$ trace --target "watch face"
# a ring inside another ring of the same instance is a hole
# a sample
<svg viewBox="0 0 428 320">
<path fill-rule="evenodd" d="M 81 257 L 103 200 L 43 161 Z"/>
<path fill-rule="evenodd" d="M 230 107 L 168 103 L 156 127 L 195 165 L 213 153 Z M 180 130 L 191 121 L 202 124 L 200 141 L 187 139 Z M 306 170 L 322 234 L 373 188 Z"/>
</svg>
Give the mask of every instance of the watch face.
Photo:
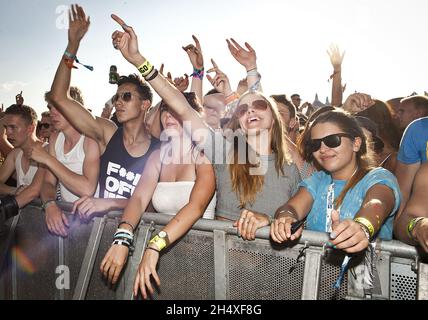
<svg viewBox="0 0 428 320">
<path fill-rule="evenodd" d="M 164 238 L 167 236 L 166 232 L 164 231 L 160 231 L 158 235 L 159 237 Z"/>
</svg>

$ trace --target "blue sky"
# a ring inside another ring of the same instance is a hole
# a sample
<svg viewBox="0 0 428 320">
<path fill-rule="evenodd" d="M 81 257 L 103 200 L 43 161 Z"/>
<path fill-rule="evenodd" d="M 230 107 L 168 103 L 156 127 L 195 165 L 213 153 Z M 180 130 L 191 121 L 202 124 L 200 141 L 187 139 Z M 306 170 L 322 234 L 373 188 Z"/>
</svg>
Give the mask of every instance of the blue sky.
<svg viewBox="0 0 428 320">
<path fill-rule="evenodd" d="M 234 87 L 245 75 L 245 70 L 235 62 L 228 51 L 225 39 L 233 36 L 239 43 L 248 42 L 256 49 L 264 90 L 268 93 L 300 93 L 304 100 L 312 101 L 316 92 L 323 101 L 330 95 L 330 84 L 327 80 L 332 71 L 326 51 L 332 42 L 347 50 L 343 66 L 343 82 L 347 84 L 346 96 L 356 90 L 369 93 L 377 98 L 386 100 L 393 97 L 407 95 L 415 91 L 422 93 L 428 89 L 427 77 L 428 71 L 426 35 L 428 28 L 427 10 L 428 2 L 421 0 L 398 1 L 338 0 L 263 0 L 208 1 L 202 0 L 150 0 L 104 1 L 86 0 L 78 2 L 91 17 L 91 27 L 81 46 L 78 56 L 81 61 L 95 67 L 94 73 L 82 68 L 73 72 L 72 84 L 82 88 L 87 107 L 92 108 L 96 116 L 100 114 L 105 101 L 115 92 L 115 86 L 108 84 L 109 65 L 116 64 L 121 74 L 136 72 L 111 46 L 111 33 L 118 28 L 109 14 L 116 13 L 135 29 L 139 36 L 141 52 L 155 65 L 165 64 L 165 70 L 176 76 L 192 72 L 187 56 L 181 47 L 192 42 L 191 34 L 195 34 L 201 42 L 205 56 L 206 69 L 210 67 L 210 58 L 214 58 L 221 69 L 227 73 Z M 10 1 L 0 0 L 0 37 L 3 46 L 0 52 L 0 101 L 6 107 L 14 102 L 14 96 L 22 90 L 26 102 L 40 112 L 46 109 L 42 94 L 49 89 L 58 63 L 67 42 L 67 32 L 62 23 L 63 8 L 73 3 L 68 1 L 44 0 Z M 210 84 L 206 80 L 204 90 L 210 90 Z"/>
</svg>

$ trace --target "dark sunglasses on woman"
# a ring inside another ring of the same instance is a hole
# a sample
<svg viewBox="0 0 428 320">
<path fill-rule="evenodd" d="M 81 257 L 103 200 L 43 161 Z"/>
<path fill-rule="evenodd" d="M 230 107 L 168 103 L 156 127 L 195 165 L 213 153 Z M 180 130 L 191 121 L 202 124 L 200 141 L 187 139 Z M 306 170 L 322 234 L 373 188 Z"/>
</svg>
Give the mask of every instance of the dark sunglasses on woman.
<svg viewBox="0 0 428 320">
<path fill-rule="evenodd" d="M 268 108 L 268 102 L 264 100 L 260 99 L 261 100 L 256 100 L 252 102 L 252 106 L 255 110 L 264 111 Z M 246 114 L 249 108 L 249 105 L 247 104 L 241 104 L 236 107 L 236 111 L 235 112 L 236 114 L 239 118 Z"/>
<path fill-rule="evenodd" d="M 344 137 L 350 138 L 352 140 L 355 138 L 351 135 L 346 133 L 338 133 L 336 134 L 328 135 L 328 136 L 318 139 L 310 139 L 309 141 L 309 145 L 311 152 L 314 152 L 318 151 L 321 147 L 321 142 L 323 142 L 327 147 L 331 148 L 335 148 L 340 146 L 341 144 L 341 138 Z"/>
</svg>

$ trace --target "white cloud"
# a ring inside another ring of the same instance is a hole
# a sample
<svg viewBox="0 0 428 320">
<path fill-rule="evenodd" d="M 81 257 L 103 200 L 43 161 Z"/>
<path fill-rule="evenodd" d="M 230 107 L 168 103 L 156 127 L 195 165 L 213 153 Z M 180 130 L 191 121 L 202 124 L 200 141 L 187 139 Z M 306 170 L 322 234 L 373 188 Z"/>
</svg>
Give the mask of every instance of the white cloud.
<svg viewBox="0 0 428 320">
<path fill-rule="evenodd" d="M 16 90 L 16 88 L 19 88 L 27 86 L 28 84 L 24 82 L 18 81 L 8 81 L 10 82 L 5 82 L 0 84 L 0 89 L 4 90 L 9 92 L 12 91 Z"/>
</svg>

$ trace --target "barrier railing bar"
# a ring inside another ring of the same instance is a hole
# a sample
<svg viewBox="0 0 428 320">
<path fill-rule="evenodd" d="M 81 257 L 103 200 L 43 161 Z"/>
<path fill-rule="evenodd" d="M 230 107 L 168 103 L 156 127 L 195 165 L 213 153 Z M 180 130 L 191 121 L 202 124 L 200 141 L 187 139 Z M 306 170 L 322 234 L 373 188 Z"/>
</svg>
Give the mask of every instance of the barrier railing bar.
<svg viewBox="0 0 428 320">
<path fill-rule="evenodd" d="M 428 264 L 420 263 L 418 265 L 417 292 L 417 300 L 428 300 Z"/>
<path fill-rule="evenodd" d="M 403 243 L 395 240 L 387 241 L 379 240 L 376 248 L 380 251 L 388 251 L 395 257 L 409 258 L 412 259 L 419 254 L 418 253 L 415 247 Z M 229 234 L 237 235 L 236 228 L 233 227 L 231 222 L 215 220 L 201 219 L 193 226 L 193 229 L 204 231 L 222 230 Z M 307 243 L 314 246 L 322 246 L 330 240 L 327 234 L 313 231 L 305 230 L 300 238 L 299 243 Z M 148 223 L 154 221 L 159 224 L 167 224 L 172 217 L 173 216 L 168 214 L 152 213 L 147 212 L 143 214 L 142 219 Z M 258 230 L 257 229 L 256 237 L 263 239 L 269 239 L 270 235 L 269 227 L 264 227 Z M 63 210 L 70 212 L 74 204 L 61 201 L 57 201 L 58 206 Z M 123 212 L 121 211 L 113 211 L 108 213 L 107 217 L 114 218 L 121 216 Z M 31 205 L 40 206 L 41 202 L 38 200 L 31 202 Z"/>
<path fill-rule="evenodd" d="M 412 259 L 418 255 L 417 250 L 412 246 L 407 245 L 399 241 L 393 240 L 389 241 L 379 240 L 376 247 L 380 251 L 386 251 L 391 252 L 393 256 Z M 215 220 L 201 219 L 194 224 L 193 229 L 204 231 L 222 230 L 228 234 L 237 235 L 237 229 L 234 227 L 232 222 Z M 327 233 L 315 232 L 316 231 L 305 230 L 298 242 L 302 244 L 306 243 L 310 246 L 317 246 L 321 247 L 330 240 L 330 239 Z M 167 224 L 172 217 L 171 215 L 156 213 L 151 213 L 145 212 L 142 218 L 145 221 L 154 221 L 160 224 Z M 256 235 L 257 238 L 270 240 L 270 228 L 267 226 L 257 230 Z"/>
<path fill-rule="evenodd" d="M 321 272 L 322 254 L 322 249 L 310 249 L 306 249 L 305 256 L 305 262 L 303 282 L 302 291 L 302 300 L 318 300 L 318 295 L 320 279 Z"/>
<path fill-rule="evenodd" d="M 123 300 L 133 300 L 134 297 L 133 292 L 134 282 L 137 271 L 140 263 L 144 254 L 144 252 L 152 232 L 151 229 L 153 230 L 154 222 L 148 226 L 144 225 L 144 228 L 141 224 L 135 236 L 135 239 L 140 239 L 139 235 L 142 229 L 146 229 L 143 241 L 137 241 L 135 246 L 135 250 L 133 255 L 128 262 L 131 265 L 125 269 L 127 274 L 125 282 L 125 288 L 123 298 Z"/>
<path fill-rule="evenodd" d="M 228 290 L 228 256 L 226 238 L 226 232 L 219 230 L 214 230 L 213 234 L 214 242 L 214 255 L 215 289 L 215 300 L 224 300 L 228 299 L 229 295 Z"/>
<path fill-rule="evenodd" d="M 60 266 L 61 266 L 65 265 L 64 256 L 64 238 L 62 237 L 58 237 L 58 262 Z M 65 300 L 65 290 L 64 286 L 60 286 L 59 293 L 59 300 Z"/>
<path fill-rule="evenodd" d="M 77 282 L 73 296 L 73 300 L 83 300 L 86 295 L 90 279 L 94 265 L 101 238 L 106 222 L 106 216 L 101 218 L 95 218 L 87 248 L 85 254 L 79 274 Z"/>
</svg>

